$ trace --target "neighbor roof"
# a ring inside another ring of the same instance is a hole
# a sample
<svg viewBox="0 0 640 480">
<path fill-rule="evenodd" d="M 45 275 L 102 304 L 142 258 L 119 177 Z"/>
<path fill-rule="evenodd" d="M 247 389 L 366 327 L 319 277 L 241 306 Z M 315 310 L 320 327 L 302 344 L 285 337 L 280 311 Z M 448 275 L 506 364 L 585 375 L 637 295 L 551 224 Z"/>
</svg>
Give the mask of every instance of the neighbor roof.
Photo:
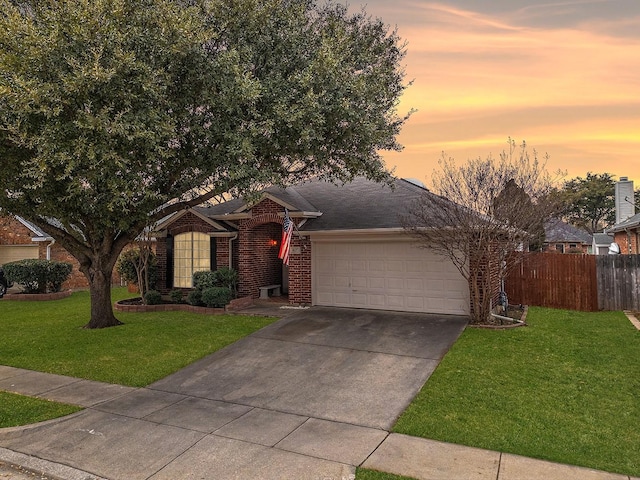
<svg viewBox="0 0 640 480">
<path fill-rule="evenodd" d="M 613 233 L 623 231 L 629 228 L 634 229 L 640 227 L 640 213 L 638 213 L 631 217 L 630 217 L 623 221 L 606 230 L 607 233 Z"/>
<path fill-rule="evenodd" d="M 609 244 L 613 242 L 613 235 L 612 235 L 605 233 L 594 233 L 593 238 L 596 245 L 608 246 Z"/>
<path fill-rule="evenodd" d="M 567 242 L 574 243 L 591 244 L 593 239 L 589 233 L 564 222 L 558 219 L 552 219 L 545 224 L 545 242 Z"/>
</svg>

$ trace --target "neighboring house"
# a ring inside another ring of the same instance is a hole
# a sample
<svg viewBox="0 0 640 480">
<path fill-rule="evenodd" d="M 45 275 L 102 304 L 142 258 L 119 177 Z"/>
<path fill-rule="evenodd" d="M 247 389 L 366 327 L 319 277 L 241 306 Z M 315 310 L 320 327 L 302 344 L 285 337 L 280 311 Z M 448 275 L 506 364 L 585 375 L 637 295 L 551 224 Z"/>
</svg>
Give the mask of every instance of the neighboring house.
<svg viewBox="0 0 640 480">
<path fill-rule="evenodd" d="M 592 248 L 592 252 L 596 255 L 605 255 L 609 254 L 609 249 L 610 245 L 614 242 L 614 237 L 612 234 L 602 233 L 594 233 L 593 238 Z"/>
<path fill-rule="evenodd" d="M 70 278 L 63 284 L 62 289 L 85 288 L 89 286 L 85 276 L 79 270 L 79 262 L 50 237 L 33 224 L 18 216 L 0 214 L 0 265 L 14 261 L 25 259 L 46 259 L 71 263 L 73 268 Z M 114 276 L 114 282 L 119 282 L 119 278 Z"/>
<path fill-rule="evenodd" d="M 640 254 L 640 213 L 620 222 L 605 231 L 614 235 L 614 242 L 618 244 L 621 254 Z"/>
<path fill-rule="evenodd" d="M 634 191 L 633 182 L 622 176 L 616 184 L 615 191 L 616 219 L 616 223 L 613 227 L 606 229 L 606 233 L 614 234 L 614 241 L 618 246 L 621 254 L 640 254 L 640 213 L 635 215 Z"/>
<path fill-rule="evenodd" d="M 552 219 L 545 223 L 545 241 L 543 245 L 543 251 L 559 253 L 592 253 L 593 237 L 587 232 L 564 222 L 558 219 Z"/>
<path fill-rule="evenodd" d="M 258 202 L 249 205 L 238 199 L 208 207 L 198 207 L 180 212 L 161 222 L 156 229 L 159 285 L 164 293 L 176 288 L 187 289 L 191 287 L 191 277 L 194 271 L 230 266 L 238 271 L 240 279 L 239 294 L 258 298 L 262 286 L 281 285 L 290 303 L 345 307 L 467 315 L 470 311 L 468 285 L 449 259 L 424 248 L 418 248 L 402 227 L 400 219 L 415 200 L 429 191 L 409 181 L 395 179 L 395 189 L 359 177 L 353 182 L 340 186 L 321 180 L 315 180 L 285 188 L 270 187 L 264 191 Z M 285 207 L 296 226 L 291 245 L 289 266 L 285 266 L 278 256 Z"/>
</svg>

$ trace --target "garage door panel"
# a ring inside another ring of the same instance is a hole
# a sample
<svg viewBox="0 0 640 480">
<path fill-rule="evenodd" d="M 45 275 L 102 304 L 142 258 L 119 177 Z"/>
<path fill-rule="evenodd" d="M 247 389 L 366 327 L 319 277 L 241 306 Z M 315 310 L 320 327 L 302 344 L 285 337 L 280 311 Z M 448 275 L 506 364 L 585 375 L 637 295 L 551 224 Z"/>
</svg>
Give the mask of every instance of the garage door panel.
<svg viewBox="0 0 640 480">
<path fill-rule="evenodd" d="M 367 265 L 367 271 L 370 272 L 384 272 L 385 270 L 385 261 L 383 260 L 370 260 Z"/>
<path fill-rule="evenodd" d="M 352 276 L 351 279 L 351 287 L 355 289 L 366 289 L 368 286 L 368 278 L 365 276 Z"/>
<path fill-rule="evenodd" d="M 364 260 L 351 260 L 351 270 L 357 272 L 366 272 L 367 270 L 367 262 Z"/>
<path fill-rule="evenodd" d="M 392 273 L 404 273 L 406 269 L 405 266 L 405 261 L 401 260 L 387 260 L 385 264 L 386 270 L 387 272 Z"/>
<path fill-rule="evenodd" d="M 426 249 L 412 247 L 410 243 L 401 241 L 372 243 L 343 241 L 339 242 L 318 242 L 313 244 L 313 303 L 319 305 L 455 314 L 466 315 L 469 310 L 467 283 L 448 259 Z"/>
<path fill-rule="evenodd" d="M 386 278 L 386 288 L 394 290 L 394 289 L 403 290 L 405 289 L 405 279 L 403 278 L 394 277 L 390 278 Z"/>
</svg>

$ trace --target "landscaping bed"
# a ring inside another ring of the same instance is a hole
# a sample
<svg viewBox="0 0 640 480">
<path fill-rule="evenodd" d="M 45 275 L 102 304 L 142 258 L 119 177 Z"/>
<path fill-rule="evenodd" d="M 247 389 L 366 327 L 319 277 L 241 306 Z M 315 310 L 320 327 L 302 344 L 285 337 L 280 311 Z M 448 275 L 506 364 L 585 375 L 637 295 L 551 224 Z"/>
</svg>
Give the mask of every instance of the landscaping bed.
<svg viewBox="0 0 640 480">
<path fill-rule="evenodd" d="M 162 303 L 154 305 L 145 305 L 140 297 L 120 300 L 114 303 L 114 310 L 125 312 L 153 312 L 176 311 L 182 311 L 199 314 L 205 314 L 209 315 L 222 314 L 239 310 L 251 306 L 254 300 L 250 297 L 244 297 L 232 300 L 223 308 L 196 306 L 184 303 L 177 303 L 163 299 Z"/>
<path fill-rule="evenodd" d="M 23 301 L 44 301 L 59 300 L 71 296 L 72 292 L 71 290 L 65 290 L 60 292 L 48 293 L 9 293 L 5 294 L 3 298 L 6 300 Z"/>
</svg>

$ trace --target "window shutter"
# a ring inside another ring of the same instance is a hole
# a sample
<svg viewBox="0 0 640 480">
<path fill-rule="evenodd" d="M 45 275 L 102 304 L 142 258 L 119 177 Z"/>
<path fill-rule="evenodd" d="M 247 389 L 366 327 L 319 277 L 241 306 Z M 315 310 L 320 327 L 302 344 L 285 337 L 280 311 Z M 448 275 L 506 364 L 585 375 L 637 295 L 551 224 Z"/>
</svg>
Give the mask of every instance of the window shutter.
<svg viewBox="0 0 640 480">
<path fill-rule="evenodd" d="M 210 240 L 210 270 L 213 271 L 217 270 L 217 238 L 215 237 L 211 237 Z"/>
<path fill-rule="evenodd" d="M 173 288 L 174 267 L 173 240 L 173 236 L 167 234 L 165 241 L 166 241 L 166 288 L 169 289 Z"/>
</svg>

